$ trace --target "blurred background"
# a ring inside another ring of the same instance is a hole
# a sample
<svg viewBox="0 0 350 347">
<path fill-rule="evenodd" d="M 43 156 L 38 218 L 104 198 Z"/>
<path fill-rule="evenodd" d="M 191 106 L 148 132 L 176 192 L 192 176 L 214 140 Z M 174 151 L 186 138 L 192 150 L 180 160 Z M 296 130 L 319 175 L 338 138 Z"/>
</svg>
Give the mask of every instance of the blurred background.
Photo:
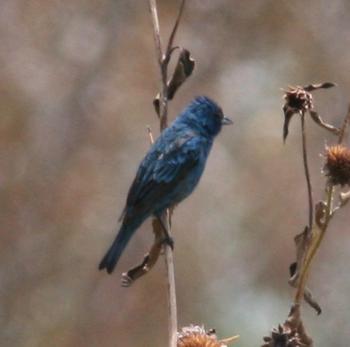
<svg viewBox="0 0 350 347">
<path fill-rule="evenodd" d="M 167 308 L 165 270 L 162 258 L 149 274 L 127 289 L 120 287 L 120 274 L 140 261 L 151 245 L 153 237 L 149 220 L 131 241 L 112 277 L 97 271 L 97 265 L 116 234 L 119 216 L 139 162 L 150 147 L 146 128 L 149 124 L 157 137 L 158 123 L 151 101 L 159 89 L 159 77 L 147 1 L 79 0 L 1 0 L 0 9 L 0 238 L 0 346 L 15 346 L 121 346 L 164 347 L 167 342 Z M 275 1 L 269 0 L 231 1 L 190 0 L 187 4 L 175 43 L 189 49 L 196 61 L 195 71 L 170 104 L 170 120 L 195 96 L 204 94 L 216 99 L 236 124 L 223 130 L 213 149 L 204 175 L 196 192 L 176 209 L 173 222 L 179 319 L 180 326 L 196 323 L 215 329 L 220 337 L 241 334 L 239 346 L 259 346 L 271 328 L 286 319 L 294 291 L 288 286 L 288 266 L 294 259 L 294 237 L 307 223 L 307 201 L 301 154 L 300 121 L 294 116 L 286 146 L 282 142 L 282 88 L 290 85 L 329 81 L 336 82 L 339 87 L 314 93 L 316 108 L 325 119 L 340 126 L 350 100 L 350 77 L 348 73 L 350 57 L 350 3 L 345 0 L 325 1 Z M 349 346 L 350 279 L 348 272 L 350 240 L 349 229 L 349 210 L 348 206 L 334 219 L 314 265 L 309 284 L 324 311 L 319 317 L 306 305 L 303 310 L 306 326 L 318 346 Z M 336 140 L 308 119 L 307 124 L 310 164 L 316 201 L 321 198 L 325 180 L 321 173 L 323 148 Z M 170 34 L 180 1 L 159 1 L 161 31 L 164 39 Z"/>
</svg>

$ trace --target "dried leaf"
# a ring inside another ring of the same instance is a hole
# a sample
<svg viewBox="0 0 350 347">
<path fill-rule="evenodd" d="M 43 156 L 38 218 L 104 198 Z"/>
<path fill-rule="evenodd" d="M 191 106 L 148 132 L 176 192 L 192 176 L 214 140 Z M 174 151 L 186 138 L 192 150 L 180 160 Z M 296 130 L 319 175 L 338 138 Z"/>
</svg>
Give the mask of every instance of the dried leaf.
<svg viewBox="0 0 350 347">
<path fill-rule="evenodd" d="M 191 56 L 189 51 L 185 49 L 181 49 L 181 51 L 173 75 L 168 83 L 168 99 L 171 100 L 174 96 L 179 87 L 181 86 L 192 73 L 195 65 L 195 61 Z"/>
<path fill-rule="evenodd" d="M 293 109 L 285 105 L 283 108 L 284 116 L 285 117 L 283 127 L 283 141 L 285 142 L 287 137 L 289 133 L 289 124 L 292 117 L 296 112 L 295 113 L 295 109 Z"/>
<path fill-rule="evenodd" d="M 291 264 L 289 268 L 290 276 L 289 283 L 292 287 L 297 288 L 301 267 L 303 266 L 305 260 L 306 254 L 310 245 L 311 240 L 314 234 L 319 231 L 315 227 L 310 234 L 309 227 L 305 227 L 304 231 L 296 236 L 294 240 L 296 245 L 296 261 Z M 320 314 L 322 311 L 320 306 L 314 298 L 310 289 L 306 287 L 304 289 L 304 299 L 310 306 L 316 310 L 317 314 Z"/>
<path fill-rule="evenodd" d="M 320 201 L 316 204 L 315 209 L 315 219 L 316 223 L 319 228 L 322 228 L 324 224 L 324 219 L 326 212 L 326 205 L 324 201 Z"/>
<path fill-rule="evenodd" d="M 309 288 L 307 287 L 305 287 L 304 290 L 304 299 L 317 313 L 319 316 L 322 312 L 322 310 L 320 306 L 316 300 L 314 298 Z"/>
<path fill-rule="evenodd" d="M 309 110 L 310 115 L 313 120 L 319 125 L 329 131 L 336 135 L 339 135 L 340 133 L 340 129 L 337 128 L 332 125 L 325 122 L 323 120 L 316 111 L 312 110 Z"/>
<path fill-rule="evenodd" d="M 325 83 L 311 84 L 303 87 L 303 89 L 308 92 L 310 92 L 319 89 L 326 89 L 331 88 L 337 86 L 335 83 L 331 82 L 323 82 Z"/>
<path fill-rule="evenodd" d="M 179 88 L 187 79 L 191 75 L 193 71 L 195 66 L 195 62 L 190 53 L 187 49 L 182 48 L 179 55 L 173 75 L 167 83 L 168 89 L 168 94 L 167 96 L 168 100 L 172 100 L 175 94 Z M 159 92 L 154 99 L 153 104 L 158 115 L 160 115 L 160 96 Z"/>
<path fill-rule="evenodd" d="M 305 260 L 306 252 L 310 243 L 311 236 L 309 232 L 309 228 L 306 226 L 303 232 L 297 235 L 296 235 L 294 239 L 296 247 L 296 262 L 292 263 L 290 266 L 290 275 L 289 284 L 294 287 L 296 287 L 300 269 Z"/>
</svg>

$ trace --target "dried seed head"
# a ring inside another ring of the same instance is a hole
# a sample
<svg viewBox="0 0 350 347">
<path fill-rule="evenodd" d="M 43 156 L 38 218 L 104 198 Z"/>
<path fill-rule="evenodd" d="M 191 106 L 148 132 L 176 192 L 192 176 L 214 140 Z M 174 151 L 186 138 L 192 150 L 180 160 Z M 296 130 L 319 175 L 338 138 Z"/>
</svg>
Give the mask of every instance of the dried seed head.
<svg viewBox="0 0 350 347">
<path fill-rule="evenodd" d="M 312 97 L 311 93 L 305 90 L 304 88 L 298 86 L 296 87 L 290 87 L 285 93 L 283 97 L 285 101 L 283 108 L 284 115 L 285 119 L 283 129 L 283 140 L 285 141 L 287 137 L 288 133 L 289 123 L 293 115 L 297 113 L 302 114 L 309 110 L 313 110 L 313 104 Z"/>
<path fill-rule="evenodd" d="M 324 171 L 326 175 L 329 179 L 330 183 L 336 185 L 350 185 L 350 149 L 344 146 L 340 145 L 333 145 L 335 146 L 326 147 L 325 158 L 326 159 L 324 167 Z"/>
<path fill-rule="evenodd" d="M 222 347 L 223 345 L 217 341 L 215 334 L 208 334 L 203 327 L 191 325 L 188 327 L 183 327 L 181 331 L 178 334 L 178 338 L 177 347 Z"/>
<path fill-rule="evenodd" d="M 177 347 L 227 347 L 226 343 L 232 342 L 238 338 L 235 337 L 223 340 L 222 341 L 218 340 L 214 329 L 210 329 L 207 333 L 202 325 L 202 327 L 198 326 L 191 325 L 187 327 L 183 327 L 178 334 L 177 341 Z"/>
<path fill-rule="evenodd" d="M 281 325 L 279 325 L 278 328 L 273 328 L 270 336 L 263 337 L 264 343 L 261 347 L 295 347 L 308 346 L 304 344 L 301 341 L 299 334 L 295 331 L 291 330 L 289 326 L 285 324 Z"/>
<path fill-rule="evenodd" d="M 313 100 L 310 92 L 321 89 L 329 89 L 337 85 L 329 81 L 324 83 L 310 84 L 303 87 L 299 86 L 293 87 L 289 86 L 288 90 L 285 92 L 284 97 L 285 103 L 283 107 L 284 115 L 285 119 L 283 129 L 283 140 L 285 141 L 288 135 L 288 131 L 289 123 L 293 115 L 297 113 L 301 115 L 308 111 L 313 119 L 322 126 L 335 133 L 337 132 L 337 129 L 327 124 L 321 124 L 319 123 L 323 123 L 318 114 L 314 110 Z"/>
<path fill-rule="evenodd" d="M 289 87 L 289 90 L 285 92 L 284 96 L 285 102 L 284 109 L 288 109 L 296 113 L 306 112 L 308 110 L 313 109 L 313 101 L 311 93 L 306 91 L 304 88 L 298 86 L 296 87 Z"/>
</svg>

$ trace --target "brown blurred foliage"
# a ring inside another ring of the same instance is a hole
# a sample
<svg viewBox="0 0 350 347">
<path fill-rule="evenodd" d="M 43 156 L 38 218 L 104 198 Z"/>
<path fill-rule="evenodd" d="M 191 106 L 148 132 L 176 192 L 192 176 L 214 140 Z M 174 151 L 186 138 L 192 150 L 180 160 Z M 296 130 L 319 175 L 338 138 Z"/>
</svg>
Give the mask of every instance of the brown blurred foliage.
<svg viewBox="0 0 350 347">
<path fill-rule="evenodd" d="M 82 1 L 2 0 L 0 6 L 0 222 L 1 229 L 0 262 L 1 346 L 163 346 L 167 338 L 166 299 L 163 263 L 159 263 L 149 274 L 127 289 L 120 287 L 120 274 L 142 258 L 152 242 L 150 221 L 144 225 L 130 244 L 114 274 L 110 276 L 97 272 L 97 264 L 116 231 L 118 217 L 137 166 L 149 146 L 146 125 L 159 129 L 152 104 L 159 80 L 147 3 L 141 1 L 89 0 Z M 235 121 L 235 126 L 225 130 L 215 145 L 204 176 L 197 191 L 177 209 L 173 224 L 180 326 L 195 322 L 216 328 L 220 336 L 229 336 L 233 331 L 242 335 L 238 345 L 259 345 L 261 338 L 276 321 L 283 321 L 291 300 L 292 291 L 287 284 L 287 269 L 294 255 L 293 237 L 308 217 L 298 134 L 291 128 L 301 126 L 292 118 L 287 146 L 282 145 L 281 130 L 283 119 L 279 87 L 331 80 L 339 87 L 315 96 L 320 116 L 338 126 L 349 100 L 350 78 L 346 73 L 349 63 L 350 4 L 347 0 L 325 1 L 228 1 L 190 0 L 187 5 L 176 41 L 190 50 L 196 61 L 196 70 L 170 104 L 170 120 L 196 95 L 206 94 L 217 100 Z M 334 345 L 347 347 L 350 334 L 348 329 L 350 280 L 348 274 L 350 240 L 347 214 L 342 212 L 329 231 L 326 248 L 316 260 L 310 283 L 317 291 L 324 313 L 315 319 L 314 311 L 305 309 L 304 321 L 312 332 L 315 345 Z M 324 179 L 320 174 L 324 139 L 330 141 L 331 136 L 317 127 L 309 127 L 310 167 L 316 188 Z M 159 0 L 161 24 L 166 37 L 171 28 L 178 3 Z"/>
</svg>

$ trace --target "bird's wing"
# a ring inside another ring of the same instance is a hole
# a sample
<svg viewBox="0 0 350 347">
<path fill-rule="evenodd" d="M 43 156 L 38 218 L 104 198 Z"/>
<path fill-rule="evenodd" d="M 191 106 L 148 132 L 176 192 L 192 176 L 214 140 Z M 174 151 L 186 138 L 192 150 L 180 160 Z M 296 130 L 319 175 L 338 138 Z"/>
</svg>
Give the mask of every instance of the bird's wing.
<svg viewBox="0 0 350 347">
<path fill-rule="evenodd" d="M 181 136 L 177 136 L 173 141 L 169 142 L 165 140 L 155 144 L 142 162 L 132 185 L 129 191 L 126 208 L 130 207 L 134 207 L 142 201 L 152 204 L 153 199 L 158 199 L 168 192 L 170 188 L 176 187 L 177 183 L 197 164 L 200 157 L 202 144 L 202 139 L 194 133 L 187 133 Z"/>
</svg>

